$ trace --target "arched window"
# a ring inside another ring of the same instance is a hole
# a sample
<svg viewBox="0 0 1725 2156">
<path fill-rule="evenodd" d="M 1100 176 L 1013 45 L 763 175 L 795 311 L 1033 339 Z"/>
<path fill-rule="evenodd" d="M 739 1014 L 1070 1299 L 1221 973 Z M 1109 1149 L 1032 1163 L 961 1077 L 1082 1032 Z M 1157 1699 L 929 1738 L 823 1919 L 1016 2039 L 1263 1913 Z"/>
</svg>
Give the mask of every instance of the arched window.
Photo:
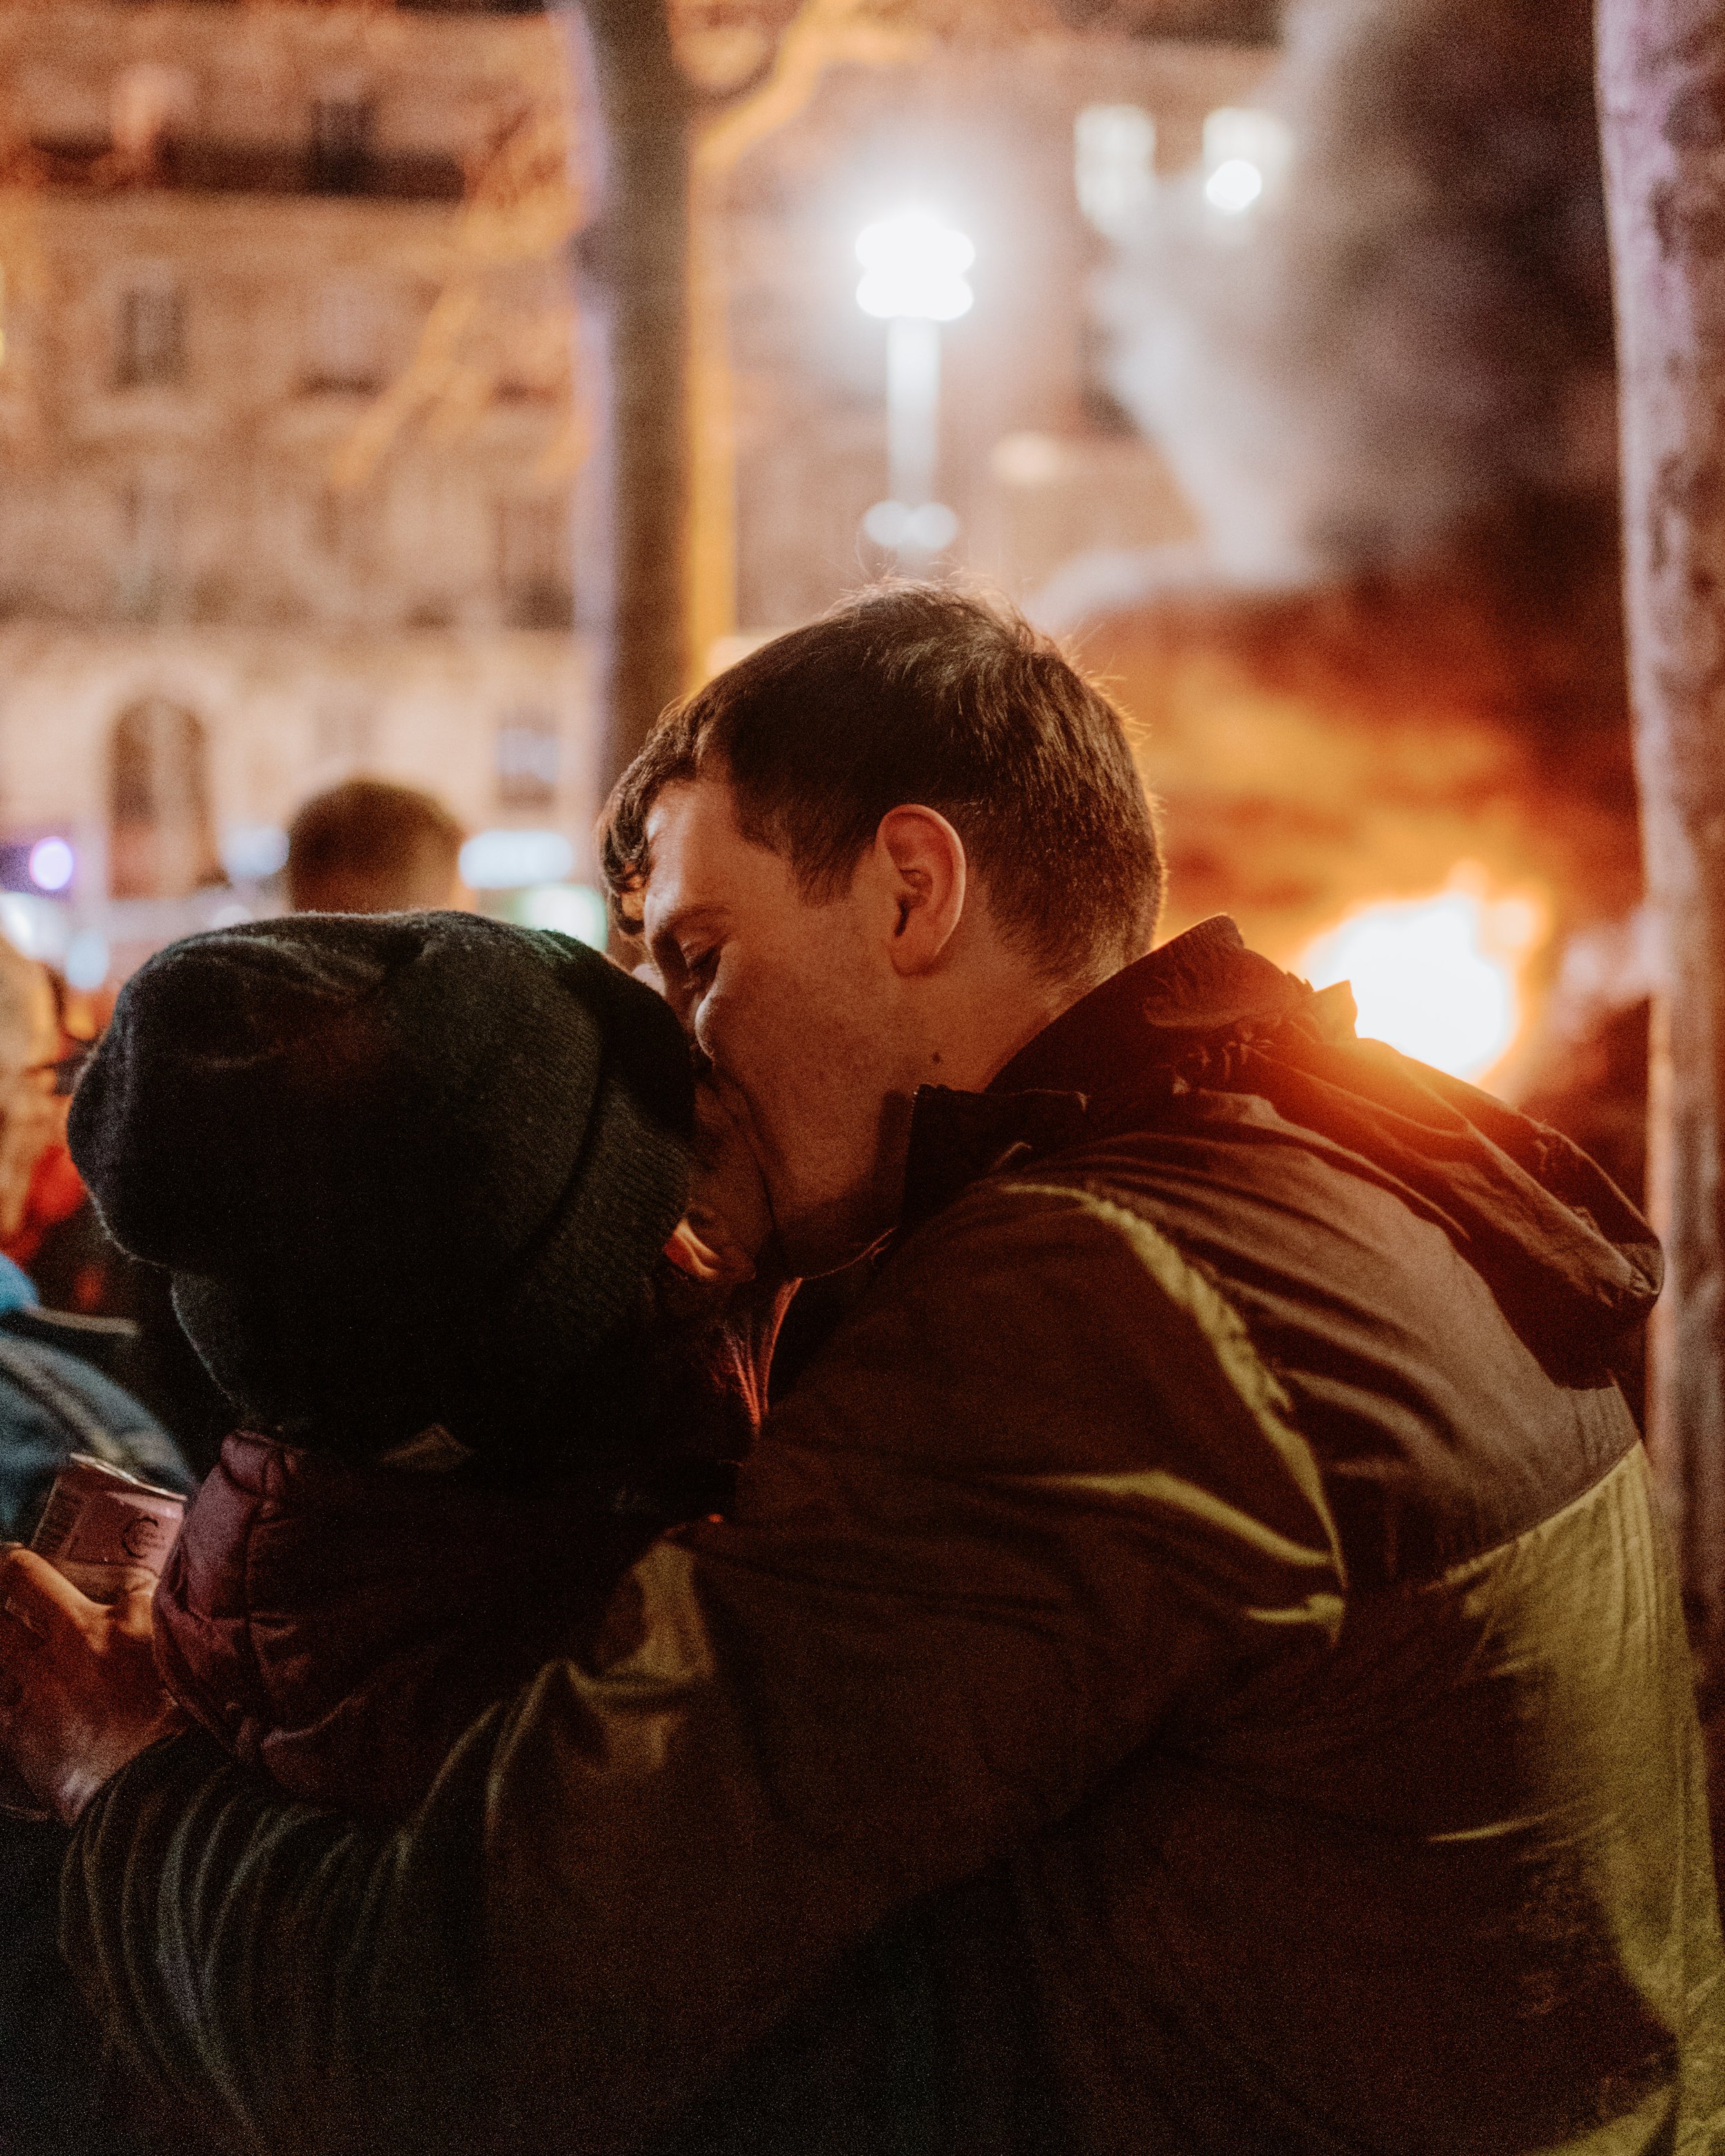
<svg viewBox="0 0 1725 2156">
<path fill-rule="evenodd" d="M 110 826 L 110 886 L 115 898 L 182 896 L 203 886 L 221 881 L 209 798 L 207 739 L 203 725 L 192 711 L 153 695 L 138 701 L 118 716 L 111 732 L 109 756 Z"/>
</svg>

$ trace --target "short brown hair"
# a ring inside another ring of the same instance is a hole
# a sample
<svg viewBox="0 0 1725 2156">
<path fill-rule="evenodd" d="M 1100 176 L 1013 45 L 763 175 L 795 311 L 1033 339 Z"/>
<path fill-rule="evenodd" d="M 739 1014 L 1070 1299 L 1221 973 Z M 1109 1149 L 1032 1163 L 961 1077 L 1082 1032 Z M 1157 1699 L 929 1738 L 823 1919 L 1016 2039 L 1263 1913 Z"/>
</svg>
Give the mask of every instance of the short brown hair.
<svg viewBox="0 0 1725 2156">
<path fill-rule="evenodd" d="M 383 912 L 445 905 L 454 882 L 464 832 L 453 816 L 432 795 L 407 786 L 362 777 L 350 780 L 306 801 L 290 825 L 286 874 L 290 905 L 297 911 Z"/>
<path fill-rule="evenodd" d="M 718 766 L 731 785 L 745 834 L 786 855 L 809 896 L 830 896 L 844 889 L 884 815 L 898 804 L 920 803 L 947 816 L 963 840 L 1003 932 L 1055 978 L 1114 968 L 1147 949 L 1160 906 L 1164 875 L 1149 805 L 1115 706 L 1018 613 L 965 591 L 930 583 L 896 583 L 865 590 L 811 624 L 768 643 L 667 712 L 614 790 L 601 826 L 601 861 L 621 925 L 638 927 L 628 902 L 642 887 L 649 865 L 645 824 L 660 793 Z"/>
</svg>

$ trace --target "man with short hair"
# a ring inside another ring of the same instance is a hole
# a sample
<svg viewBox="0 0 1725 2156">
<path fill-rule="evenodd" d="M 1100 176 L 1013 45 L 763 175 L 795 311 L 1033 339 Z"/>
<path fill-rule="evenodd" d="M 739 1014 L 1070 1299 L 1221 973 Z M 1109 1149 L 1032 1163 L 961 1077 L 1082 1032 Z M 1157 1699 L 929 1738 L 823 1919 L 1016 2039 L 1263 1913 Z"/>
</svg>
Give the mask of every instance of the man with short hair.
<svg viewBox="0 0 1725 2156">
<path fill-rule="evenodd" d="M 416 1820 L 393 1835 L 300 1811 L 190 1738 L 162 1745 L 136 1650 L 24 1556 L 0 1575 L 37 1630 L 0 1634 L 0 1741 L 79 1830 L 64 1901 L 68 1949 L 112 2022 L 160 2073 L 265 2150 L 721 2148 L 819 2156 L 916 2149 L 960 2156 L 1439 2156 L 1713 2150 L 1725 2133 L 1721 1946 L 1679 1594 L 1612 1361 L 1656 1292 L 1658 1255 L 1643 1223 L 1581 1155 L 1486 1097 L 1353 1036 L 1346 992 L 1313 994 L 1212 921 L 1149 955 L 1160 864 L 1118 717 L 1023 623 L 961 595 L 914 585 L 871 594 L 757 651 L 668 718 L 613 801 L 607 870 L 704 1060 L 711 1099 L 762 1174 L 781 1264 L 813 1271 L 874 1251 L 874 1278 L 773 1414 L 727 1518 L 659 1544 L 635 1570 L 599 1656 L 556 1663 L 469 1731 Z"/>
<path fill-rule="evenodd" d="M 357 777 L 313 798 L 301 806 L 290 826 L 286 876 L 290 905 L 295 912 L 378 913 L 459 907 L 465 896 L 459 880 L 459 857 L 465 834 L 453 816 L 430 794 L 400 783 Z"/>
</svg>

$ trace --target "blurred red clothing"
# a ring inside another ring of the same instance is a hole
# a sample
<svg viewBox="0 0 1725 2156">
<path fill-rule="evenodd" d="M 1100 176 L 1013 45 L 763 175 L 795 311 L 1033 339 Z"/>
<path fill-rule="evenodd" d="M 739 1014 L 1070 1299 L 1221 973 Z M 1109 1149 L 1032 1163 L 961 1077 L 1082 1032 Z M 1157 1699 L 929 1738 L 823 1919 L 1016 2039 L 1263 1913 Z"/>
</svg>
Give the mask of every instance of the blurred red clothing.
<svg viewBox="0 0 1725 2156">
<path fill-rule="evenodd" d="M 86 1200 L 86 1191 L 62 1137 L 55 1139 L 43 1152 L 33 1173 L 23 1222 L 16 1235 L 0 1242 L 0 1252 L 28 1272 L 48 1231 L 74 1214 Z"/>
</svg>

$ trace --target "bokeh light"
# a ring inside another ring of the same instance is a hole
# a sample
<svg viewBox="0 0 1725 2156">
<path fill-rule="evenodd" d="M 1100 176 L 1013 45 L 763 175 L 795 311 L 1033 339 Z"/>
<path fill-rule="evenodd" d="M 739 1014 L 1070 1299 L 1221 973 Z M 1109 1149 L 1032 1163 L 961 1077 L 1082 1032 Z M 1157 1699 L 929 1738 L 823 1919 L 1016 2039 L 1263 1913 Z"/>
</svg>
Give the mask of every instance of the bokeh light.
<svg viewBox="0 0 1725 2156">
<path fill-rule="evenodd" d="M 1264 192 L 1264 176 L 1257 166 L 1242 158 L 1230 158 L 1218 165 L 1204 182 L 1204 195 L 1212 207 L 1226 214 L 1237 215 L 1249 208 Z"/>
<path fill-rule="evenodd" d="M 910 319 L 942 322 L 957 320 L 970 310 L 974 295 L 963 274 L 975 260 L 975 248 L 966 236 L 923 212 L 910 211 L 867 226 L 856 240 L 855 252 L 866 273 L 857 288 L 857 302 L 865 313 L 880 319 Z"/>
<path fill-rule="evenodd" d="M 28 855 L 28 870 L 32 882 L 42 891 L 56 893 L 64 891 L 70 885 L 75 869 L 75 857 L 71 845 L 63 837 L 49 836 L 37 841 Z"/>
<path fill-rule="evenodd" d="M 1358 908 L 1307 947 L 1293 968 L 1319 988 L 1348 981 L 1358 1004 L 1359 1034 L 1382 1041 L 1451 1075 L 1479 1081 L 1501 1063 L 1515 1042 L 1522 1020 L 1522 973 L 1525 962 L 1543 939 L 1548 925 L 1541 901 L 1525 891 L 1492 896 L 1481 871 L 1470 863 L 1458 869 L 1444 890 L 1422 900 L 1378 901 Z"/>
<path fill-rule="evenodd" d="M 573 865 L 574 850 L 569 839 L 559 830 L 502 829 L 480 831 L 465 842 L 459 854 L 459 872 L 465 883 L 474 891 L 516 891 L 531 885 L 559 883 L 567 879 Z"/>
</svg>

